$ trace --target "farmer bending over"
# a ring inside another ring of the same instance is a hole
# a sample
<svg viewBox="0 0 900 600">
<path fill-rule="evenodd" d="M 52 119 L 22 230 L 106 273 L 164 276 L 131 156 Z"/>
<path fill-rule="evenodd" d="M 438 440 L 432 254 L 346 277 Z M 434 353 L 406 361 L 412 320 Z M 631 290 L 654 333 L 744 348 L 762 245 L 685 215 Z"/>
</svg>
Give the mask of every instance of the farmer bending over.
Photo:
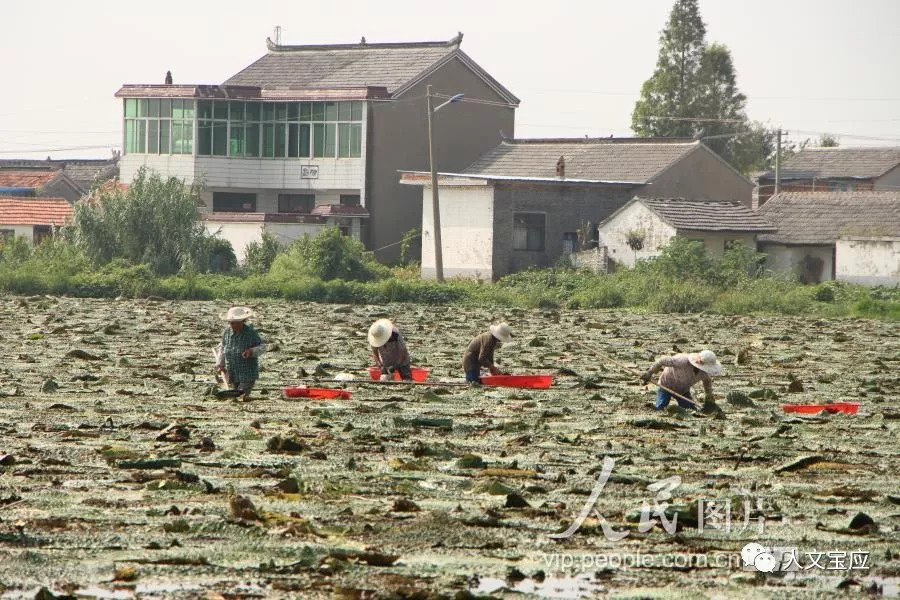
<svg viewBox="0 0 900 600">
<path fill-rule="evenodd" d="M 481 367 L 487 368 L 492 375 L 503 374 L 494 362 L 494 351 L 502 346 L 503 342 L 509 342 L 513 336 L 509 325 L 504 322 L 497 325 L 491 325 L 488 332 L 480 334 L 471 340 L 464 354 L 463 361 L 463 366 L 466 376 L 466 383 L 481 383 Z"/>
<path fill-rule="evenodd" d="M 653 374 L 664 369 L 658 381 L 660 387 L 658 391 L 655 409 L 665 410 L 673 394 L 661 388 L 667 388 L 692 401 L 691 388 L 695 383 L 702 381 L 704 387 L 706 400 L 711 400 L 713 396 L 712 383 L 711 377 L 723 375 L 723 368 L 712 351 L 704 350 L 698 353 L 682 353 L 667 357 L 660 358 L 642 375 L 641 380 L 645 385 L 649 383 Z M 696 405 L 680 398 L 676 397 L 679 407 L 697 409 Z"/>
<path fill-rule="evenodd" d="M 398 372 L 403 380 L 412 380 L 411 359 L 403 337 L 398 328 L 388 319 L 382 318 L 374 322 L 369 329 L 368 336 L 368 341 L 373 351 L 373 355 L 376 363 L 381 369 L 380 381 L 391 380 L 393 372 Z"/>
<path fill-rule="evenodd" d="M 233 389 L 240 391 L 244 397 L 248 396 L 259 377 L 259 356 L 266 351 L 267 346 L 253 326 L 246 321 L 255 315 L 249 307 L 233 307 L 219 317 L 228 322 L 230 326 L 224 330 L 222 338 L 216 352 L 218 370 L 226 373 L 229 382 Z"/>
</svg>

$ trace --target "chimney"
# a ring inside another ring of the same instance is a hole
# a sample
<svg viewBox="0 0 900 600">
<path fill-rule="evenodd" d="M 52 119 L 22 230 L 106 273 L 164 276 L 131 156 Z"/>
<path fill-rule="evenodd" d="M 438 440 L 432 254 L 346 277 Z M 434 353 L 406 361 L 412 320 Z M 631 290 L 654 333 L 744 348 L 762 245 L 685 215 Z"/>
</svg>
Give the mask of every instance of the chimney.
<svg viewBox="0 0 900 600">
<path fill-rule="evenodd" d="M 563 156 L 560 156 L 556 164 L 556 175 L 560 178 L 565 178 L 565 161 Z"/>
<path fill-rule="evenodd" d="M 165 77 L 165 84 L 168 85 L 172 85 L 173 81 L 171 71 L 167 71 Z"/>
</svg>

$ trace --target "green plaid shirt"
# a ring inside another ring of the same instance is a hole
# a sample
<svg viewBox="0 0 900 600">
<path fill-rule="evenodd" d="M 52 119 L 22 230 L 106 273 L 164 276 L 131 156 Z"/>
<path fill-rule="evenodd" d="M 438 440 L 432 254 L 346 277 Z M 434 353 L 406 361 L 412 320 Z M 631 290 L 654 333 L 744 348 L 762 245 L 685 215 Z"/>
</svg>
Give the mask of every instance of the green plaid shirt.
<svg viewBox="0 0 900 600">
<path fill-rule="evenodd" d="M 245 323 L 243 329 L 235 334 L 229 326 L 224 330 L 221 347 L 223 350 L 225 366 L 232 384 L 255 382 L 259 377 L 259 357 L 253 357 L 245 360 L 241 355 L 246 350 L 263 344 L 261 337 L 252 325 Z"/>
</svg>

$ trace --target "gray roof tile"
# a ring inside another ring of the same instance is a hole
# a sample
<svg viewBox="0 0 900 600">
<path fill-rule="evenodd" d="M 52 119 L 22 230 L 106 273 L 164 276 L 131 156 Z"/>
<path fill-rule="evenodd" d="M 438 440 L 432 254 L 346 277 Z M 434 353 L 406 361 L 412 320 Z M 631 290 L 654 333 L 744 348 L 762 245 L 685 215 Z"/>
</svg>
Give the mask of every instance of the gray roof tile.
<svg viewBox="0 0 900 600">
<path fill-rule="evenodd" d="M 774 232 L 776 228 L 766 219 L 740 203 L 695 201 L 676 198 L 639 198 L 636 199 L 655 212 L 664 220 L 677 229 L 697 231 L 760 232 Z"/>
<path fill-rule="evenodd" d="M 271 45 L 268 53 L 226 81 L 223 85 L 236 85 L 255 86 L 268 89 L 329 89 L 347 87 L 381 86 L 392 92 L 427 69 L 446 56 L 458 49 L 458 39 L 447 42 L 435 42 L 298 46 L 279 46 Z"/>
<path fill-rule="evenodd" d="M 491 175 L 556 178 L 556 165 L 560 156 L 564 157 L 566 178 L 589 180 L 633 182 L 643 184 L 696 148 L 700 143 L 687 139 L 627 138 L 577 138 L 573 139 L 527 139 L 505 140 L 463 171 L 467 174 L 480 175 Z"/>
<path fill-rule="evenodd" d="M 84 192 L 89 191 L 95 178 L 102 181 L 118 176 L 118 158 L 108 159 L 48 159 L 44 160 L 38 159 L 0 159 L 0 169 L 61 169 L 66 176 L 70 179 Z"/>
<path fill-rule="evenodd" d="M 778 233 L 761 235 L 759 240 L 792 244 L 832 244 L 842 235 L 887 236 L 900 236 L 900 192 L 785 192 L 772 197 L 758 210 L 759 214 L 778 226 Z"/>
<path fill-rule="evenodd" d="M 869 179 L 879 177 L 900 164 L 900 147 L 874 147 L 868 148 L 860 147 L 835 148 L 820 148 L 804 149 L 787 160 L 781 169 L 781 179 L 786 180 L 794 179 L 849 178 Z M 763 175 L 769 179 L 774 179 L 774 171 L 769 171 Z"/>
</svg>

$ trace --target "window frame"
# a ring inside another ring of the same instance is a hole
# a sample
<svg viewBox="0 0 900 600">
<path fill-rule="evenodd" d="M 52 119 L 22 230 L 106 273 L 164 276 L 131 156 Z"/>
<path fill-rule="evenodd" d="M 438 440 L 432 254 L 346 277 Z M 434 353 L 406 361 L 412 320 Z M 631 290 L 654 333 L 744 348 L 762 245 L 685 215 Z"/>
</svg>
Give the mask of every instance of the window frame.
<svg viewBox="0 0 900 600">
<path fill-rule="evenodd" d="M 521 210 L 512 212 L 512 248 L 514 251 L 531 252 L 546 252 L 547 246 L 547 213 L 542 211 L 527 211 Z M 537 216 L 541 217 L 542 223 L 540 229 L 541 234 L 540 243 L 540 247 L 530 247 L 530 236 L 528 232 L 538 229 L 533 226 L 519 227 L 517 224 L 517 217 L 526 216 Z M 518 236 L 516 232 L 524 229 L 525 233 L 525 240 L 524 247 L 518 247 Z"/>
</svg>

